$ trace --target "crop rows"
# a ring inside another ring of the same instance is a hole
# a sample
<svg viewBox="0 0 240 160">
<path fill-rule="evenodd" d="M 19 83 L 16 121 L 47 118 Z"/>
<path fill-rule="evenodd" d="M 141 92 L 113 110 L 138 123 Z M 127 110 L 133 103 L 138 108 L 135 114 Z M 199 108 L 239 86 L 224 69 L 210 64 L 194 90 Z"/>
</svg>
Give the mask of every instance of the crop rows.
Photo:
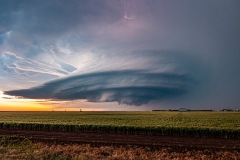
<svg viewBox="0 0 240 160">
<path fill-rule="evenodd" d="M 87 112 L 83 113 L 77 112 L 58 112 L 54 113 L 50 112 L 0 112 L 0 128 L 32 130 L 60 131 L 79 132 L 90 132 L 107 133 L 130 134 L 159 135 L 189 136 L 193 137 L 236 138 L 240 139 L 240 114 L 238 113 L 187 113 L 168 113 L 160 112 L 162 113 L 148 112 Z"/>
<path fill-rule="evenodd" d="M 183 128 L 173 127 L 175 128 L 167 127 L 145 127 L 123 126 L 118 126 L 96 125 L 72 125 L 52 124 L 48 124 L 16 123 L 0 123 L 0 128 L 11 129 L 35 130 L 57 131 L 81 132 L 87 132 L 108 133 L 130 134 L 158 135 L 168 135 L 181 136 L 202 137 L 227 138 L 240 138 L 240 131 L 238 130 L 231 130 L 221 129 L 223 130 L 215 129 L 210 129 L 204 128 L 206 129 L 200 128 L 201 129 L 193 128 Z"/>
</svg>

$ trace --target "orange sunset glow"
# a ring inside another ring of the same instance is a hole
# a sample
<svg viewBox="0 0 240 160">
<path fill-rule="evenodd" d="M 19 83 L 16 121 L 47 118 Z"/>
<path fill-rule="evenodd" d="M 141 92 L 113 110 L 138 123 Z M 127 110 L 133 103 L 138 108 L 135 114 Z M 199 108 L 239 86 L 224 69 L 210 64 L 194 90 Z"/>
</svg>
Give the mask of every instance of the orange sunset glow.
<svg viewBox="0 0 240 160">
<path fill-rule="evenodd" d="M 62 111 L 97 110 L 113 111 L 120 110 L 154 110 L 188 108 L 190 109 L 219 110 L 226 108 L 239 109 L 240 99 L 240 74 L 238 74 L 240 55 L 240 40 L 239 1 L 223 2 L 208 2 L 198 1 L 194 2 L 166 1 L 151 2 L 134 0 L 96 1 L 87 0 L 86 2 L 78 1 L 71 2 L 59 0 L 45 3 L 37 1 L 17 1 L 2 0 L 0 6 L 0 110 L 33 111 L 47 111 L 58 110 Z"/>
<path fill-rule="evenodd" d="M 1 90 L 0 92 L 0 111 L 79 111 L 79 107 L 68 107 L 73 104 L 72 103 L 67 101 L 57 101 L 41 100 L 31 99 L 27 99 L 11 96 L 5 95 Z M 102 111 L 105 109 L 103 108 L 94 108 L 90 106 L 86 105 L 88 107 L 84 107 L 84 104 L 82 104 L 81 106 L 80 104 L 82 110 L 87 111 Z M 78 101 L 78 103 L 83 103 L 86 101 Z M 68 106 L 67 108 L 63 106 Z"/>
<path fill-rule="evenodd" d="M 0 91 L 0 101 L 1 111 L 31 111 L 47 111 L 51 109 L 51 106 L 40 104 L 31 99 L 20 99 L 13 97 L 15 96 L 10 96 L 4 95 L 2 91 Z"/>
</svg>

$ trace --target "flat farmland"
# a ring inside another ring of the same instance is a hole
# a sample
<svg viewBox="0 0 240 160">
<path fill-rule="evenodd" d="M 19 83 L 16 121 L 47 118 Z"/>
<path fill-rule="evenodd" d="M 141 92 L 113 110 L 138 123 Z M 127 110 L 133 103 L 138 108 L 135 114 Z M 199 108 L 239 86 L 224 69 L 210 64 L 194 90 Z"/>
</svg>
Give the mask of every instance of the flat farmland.
<svg viewBox="0 0 240 160">
<path fill-rule="evenodd" d="M 187 112 L 183 113 L 175 112 L 84 112 L 70 112 L 0 112 L 0 156 L 4 159 L 101 159 L 196 159 L 239 159 L 240 151 L 240 114 L 237 112 Z M 22 153 L 20 149 L 9 149 L 8 145 L 20 145 L 26 138 L 31 142 L 32 146 L 38 146 L 39 149 L 29 149 L 27 153 Z"/>
<path fill-rule="evenodd" d="M 240 112 L 170 112 L 166 111 L 160 112 L 137 112 L 121 111 L 81 112 L 73 112 L 67 111 L 65 112 L 0 112 L 0 128 L 11 129 L 38 130 L 59 131 L 88 132 L 109 133 L 132 134 L 155 135 L 170 135 L 179 136 L 225 138 L 240 138 Z"/>
</svg>

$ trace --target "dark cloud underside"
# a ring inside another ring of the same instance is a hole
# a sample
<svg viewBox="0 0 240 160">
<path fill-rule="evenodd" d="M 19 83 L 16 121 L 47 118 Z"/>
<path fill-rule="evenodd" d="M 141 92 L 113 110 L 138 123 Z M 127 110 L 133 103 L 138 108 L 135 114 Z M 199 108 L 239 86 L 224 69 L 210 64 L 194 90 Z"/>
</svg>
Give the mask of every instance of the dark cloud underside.
<svg viewBox="0 0 240 160">
<path fill-rule="evenodd" d="M 189 92 L 195 85 L 195 81 L 187 75 L 182 75 L 166 73 L 147 73 L 143 71 L 112 71 L 110 72 L 94 73 L 90 74 L 75 76 L 53 81 L 40 86 L 28 89 L 8 91 L 4 93 L 7 94 L 17 96 L 21 96 L 26 98 L 43 99 L 73 100 L 80 99 L 86 99 L 92 102 L 112 102 L 116 101 L 120 104 L 137 105 L 147 104 L 150 100 L 161 100 L 178 96 L 182 95 Z"/>
<path fill-rule="evenodd" d="M 7 94 L 26 97 L 26 98 L 67 100 L 86 99 L 93 102 L 111 102 L 116 101 L 122 104 L 138 105 L 145 104 L 151 105 L 150 108 L 159 107 L 158 101 L 167 108 L 179 107 L 198 108 L 238 108 L 240 103 L 240 74 L 239 70 L 240 66 L 240 0 L 198 0 L 194 1 L 188 0 L 91 0 L 0 0 L 0 94 L 2 90 Z M 151 101 L 157 101 L 157 105 L 148 102 Z"/>
</svg>

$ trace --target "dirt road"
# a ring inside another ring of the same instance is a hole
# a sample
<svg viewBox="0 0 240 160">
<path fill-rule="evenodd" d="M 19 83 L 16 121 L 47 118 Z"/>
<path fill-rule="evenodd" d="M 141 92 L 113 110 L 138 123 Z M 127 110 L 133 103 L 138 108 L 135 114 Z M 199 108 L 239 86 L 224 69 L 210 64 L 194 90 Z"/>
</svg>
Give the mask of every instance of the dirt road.
<svg viewBox="0 0 240 160">
<path fill-rule="evenodd" d="M 115 134 L 103 133 L 93 133 L 71 132 L 64 132 L 42 131 L 21 130 L 9 129 L 0 129 L 0 135 L 14 135 L 23 136 L 32 140 L 33 141 L 51 142 L 62 143 L 75 143 L 82 144 L 86 143 L 100 145 L 133 145 L 148 146 L 171 147 L 185 147 L 217 149 L 240 149 L 240 139 L 231 139 L 209 138 L 203 138 L 187 137 L 165 136 L 160 136 L 138 135 Z"/>
</svg>

